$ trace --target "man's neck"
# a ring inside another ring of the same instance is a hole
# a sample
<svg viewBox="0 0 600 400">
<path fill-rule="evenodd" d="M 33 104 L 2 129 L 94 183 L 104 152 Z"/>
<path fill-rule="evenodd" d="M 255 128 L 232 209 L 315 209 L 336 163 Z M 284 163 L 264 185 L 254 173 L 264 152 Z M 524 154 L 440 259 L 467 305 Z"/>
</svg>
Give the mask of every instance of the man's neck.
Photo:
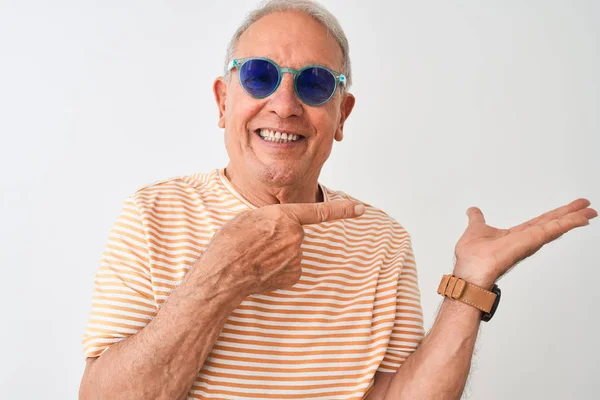
<svg viewBox="0 0 600 400">
<path fill-rule="evenodd" d="M 258 207 L 275 204 L 300 203 L 312 203 L 325 201 L 317 180 L 311 181 L 301 182 L 295 185 L 285 186 L 276 186 L 268 185 L 254 178 L 242 174 L 237 171 L 229 164 L 224 172 L 226 177 L 237 191 L 248 201 L 255 206 Z"/>
</svg>

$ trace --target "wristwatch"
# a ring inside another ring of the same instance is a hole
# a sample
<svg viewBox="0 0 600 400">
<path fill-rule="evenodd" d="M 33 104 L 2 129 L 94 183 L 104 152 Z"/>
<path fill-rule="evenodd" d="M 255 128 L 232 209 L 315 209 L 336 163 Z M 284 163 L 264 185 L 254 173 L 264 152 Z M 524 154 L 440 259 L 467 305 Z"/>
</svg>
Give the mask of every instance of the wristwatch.
<svg viewBox="0 0 600 400">
<path fill-rule="evenodd" d="M 499 287 L 495 284 L 491 291 L 489 291 L 455 276 L 447 274 L 443 276 L 437 291 L 440 295 L 457 300 L 474 307 L 482 311 L 481 320 L 485 322 L 489 321 L 495 313 L 499 303 L 501 295 Z"/>
</svg>

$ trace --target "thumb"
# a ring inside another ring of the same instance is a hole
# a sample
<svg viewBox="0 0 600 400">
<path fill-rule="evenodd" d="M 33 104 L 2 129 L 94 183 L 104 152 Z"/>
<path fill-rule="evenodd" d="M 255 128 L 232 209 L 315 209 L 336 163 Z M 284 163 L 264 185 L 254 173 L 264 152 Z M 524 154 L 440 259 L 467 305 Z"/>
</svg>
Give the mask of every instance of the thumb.
<svg viewBox="0 0 600 400">
<path fill-rule="evenodd" d="M 479 223 L 486 223 L 485 218 L 481 210 L 477 207 L 470 207 L 467 211 L 466 213 L 469 219 L 469 226 L 470 224 Z"/>
</svg>

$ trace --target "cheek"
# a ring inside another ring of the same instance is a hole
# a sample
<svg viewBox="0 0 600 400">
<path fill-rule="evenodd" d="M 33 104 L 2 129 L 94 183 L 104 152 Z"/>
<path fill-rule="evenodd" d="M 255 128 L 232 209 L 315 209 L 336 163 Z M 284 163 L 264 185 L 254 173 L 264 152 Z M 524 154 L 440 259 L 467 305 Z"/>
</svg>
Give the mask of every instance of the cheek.
<svg viewBox="0 0 600 400">
<path fill-rule="evenodd" d="M 249 96 L 238 86 L 231 89 L 231 91 L 227 99 L 226 108 L 227 133 L 237 133 L 241 131 L 246 131 L 248 123 L 254 118 L 261 109 L 263 100 L 254 99 Z"/>
<path fill-rule="evenodd" d="M 332 107 L 332 108 L 323 109 L 319 109 L 317 113 L 310 119 L 313 121 L 313 125 L 315 129 L 318 133 L 320 143 L 327 142 L 332 142 L 338 125 L 338 113 L 336 113 L 336 109 Z"/>
</svg>

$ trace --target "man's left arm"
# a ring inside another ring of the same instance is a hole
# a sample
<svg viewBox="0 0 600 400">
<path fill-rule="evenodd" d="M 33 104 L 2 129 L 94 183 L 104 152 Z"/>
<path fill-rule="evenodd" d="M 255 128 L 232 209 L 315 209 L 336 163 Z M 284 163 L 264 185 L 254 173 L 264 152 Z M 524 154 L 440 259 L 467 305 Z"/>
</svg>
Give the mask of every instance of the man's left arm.
<svg viewBox="0 0 600 400">
<path fill-rule="evenodd" d="M 396 373 L 384 373 L 380 372 L 376 374 L 374 387 L 367 400 L 428 399 L 459 399 L 463 391 L 468 375 L 477 334 L 480 324 L 481 311 L 455 300 L 445 299 L 442 305 L 432 329 L 415 352 L 409 356 Z"/>
<path fill-rule="evenodd" d="M 372 400 L 427 399 L 460 399 L 470 368 L 472 355 L 481 319 L 481 311 L 475 308 L 455 300 L 445 299 L 432 329 L 415 352 L 405 360 L 395 374 L 376 374 L 374 387 L 368 399 Z M 526 222 L 508 229 L 498 229 L 487 225 L 482 211 L 475 207 L 468 209 L 469 225 L 455 248 L 457 263 L 454 270 L 454 275 L 480 287 L 490 290 L 494 283 L 498 279 L 519 262 L 537 252 L 541 247 L 575 228 L 589 225 L 589 220 L 597 217 L 598 213 L 590 207 L 590 202 L 586 199 L 577 199 L 569 204 L 543 214 Z"/>
</svg>

